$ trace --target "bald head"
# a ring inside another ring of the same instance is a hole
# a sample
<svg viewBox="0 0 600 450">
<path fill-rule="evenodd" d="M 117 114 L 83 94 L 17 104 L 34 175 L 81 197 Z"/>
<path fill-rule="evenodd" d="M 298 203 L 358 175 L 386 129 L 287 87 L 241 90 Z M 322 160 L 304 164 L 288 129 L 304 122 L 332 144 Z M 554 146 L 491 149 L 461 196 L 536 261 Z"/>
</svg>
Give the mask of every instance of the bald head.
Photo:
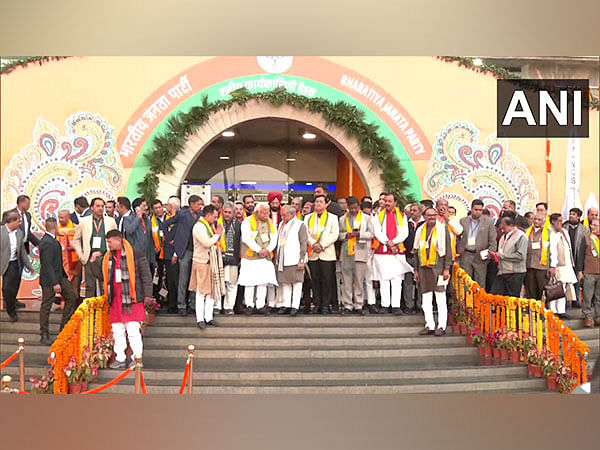
<svg viewBox="0 0 600 450">
<path fill-rule="evenodd" d="M 70 218 L 70 213 L 68 210 L 64 209 L 58 212 L 58 217 L 60 226 L 67 226 L 69 222 Z"/>
<path fill-rule="evenodd" d="M 598 219 L 599 217 L 599 212 L 598 208 L 592 207 L 593 208 L 589 208 L 587 214 L 588 219 L 590 222 L 594 219 Z"/>
</svg>

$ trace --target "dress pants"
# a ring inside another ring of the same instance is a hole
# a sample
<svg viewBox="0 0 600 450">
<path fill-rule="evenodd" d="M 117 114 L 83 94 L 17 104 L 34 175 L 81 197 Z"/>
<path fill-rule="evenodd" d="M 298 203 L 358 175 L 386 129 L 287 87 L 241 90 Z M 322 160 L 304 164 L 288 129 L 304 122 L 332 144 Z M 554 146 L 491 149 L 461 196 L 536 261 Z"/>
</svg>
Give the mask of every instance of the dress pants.
<svg viewBox="0 0 600 450">
<path fill-rule="evenodd" d="M 85 287 L 85 297 L 88 298 L 103 295 L 103 284 L 102 265 L 103 255 L 93 261 L 89 261 L 84 265 Z"/>
<path fill-rule="evenodd" d="M 21 274 L 22 272 L 19 267 L 18 261 L 15 260 L 10 262 L 6 271 L 2 277 L 2 295 L 4 304 L 4 308 L 9 316 L 12 317 L 16 316 L 16 296 L 17 296 L 21 281 Z"/>
<path fill-rule="evenodd" d="M 461 255 L 460 260 L 460 265 L 472 279 L 476 282 L 481 286 L 484 286 L 486 282 L 487 270 L 488 262 L 482 260 L 479 253 L 471 252 L 465 250 Z"/>
<path fill-rule="evenodd" d="M 583 287 L 582 310 L 584 318 L 593 318 L 600 319 L 600 274 L 583 274 Z"/>
<path fill-rule="evenodd" d="M 165 260 L 157 258 L 156 263 L 156 268 L 157 284 L 153 284 L 153 297 L 158 299 L 159 292 L 163 285 L 163 281 L 165 280 Z M 164 302 L 167 302 L 167 299 L 164 299 Z"/>
<path fill-rule="evenodd" d="M 401 304 L 402 284 L 403 278 L 398 278 L 391 280 L 380 280 L 381 308 L 389 308 L 390 306 L 393 308 L 400 308 Z M 391 300 L 390 297 L 390 286 L 391 288 Z"/>
<path fill-rule="evenodd" d="M 504 295 L 518 297 L 520 296 L 521 290 L 525 276 L 525 273 L 513 273 L 500 275 L 496 277 L 492 286 L 492 293 L 498 295 Z"/>
<path fill-rule="evenodd" d="M 532 268 L 528 268 L 526 273 L 525 280 L 525 294 L 526 298 L 541 300 L 542 298 L 544 286 L 548 283 L 548 270 L 543 270 Z"/>
<path fill-rule="evenodd" d="M 166 280 L 168 295 L 168 309 L 172 311 L 177 310 L 178 298 L 179 265 L 179 262 L 173 264 L 170 260 L 165 262 L 166 274 Z"/>
<path fill-rule="evenodd" d="M 187 307 L 186 298 L 188 294 L 188 289 L 192 265 L 192 261 L 193 251 L 187 250 L 183 257 L 179 258 L 179 272 L 178 289 L 177 306 L 180 311 L 186 311 Z M 195 292 L 189 291 L 189 302 L 190 306 L 194 305 Z"/>
<path fill-rule="evenodd" d="M 198 323 L 203 321 L 207 323 L 213 320 L 214 299 L 212 299 L 210 295 L 206 294 L 202 294 L 197 291 L 195 297 L 196 302 L 195 306 L 196 320 Z"/>
<path fill-rule="evenodd" d="M 236 265 L 228 265 L 224 267 L 224 272 L 225 284 L 226 290 L 224 298 L 223 307 L 226 310 L 234 310 L 238 289 L 237 281 L 238 277 L 238 273 L 239 267 Z"/>
<path fill-rule="evenodd" d="M 63 277 L 60 281 L 61 293 L 65 300 L 62 315 L 60 330 L 63 328 L 77 307 L 78 297 L 67 277 Z M 42 300 L 40 310 L 40 331 L 42 336 L 48 334 L 49 334 L 49 315 L 56 296 L 53 287 L 42 287 Z"/>
<path fill-rule="evenodd" d="M 406 310 L 412 310 L 421 305 L 420 294 L 417 290 L 417 287 L 414 281 L 414 272 L 407 272 L 404 276 L 402 284 L 402 293 L 404 300 Z"/>
<path fill-rule="evenodd" d="M 266 296 L 267 292 L 267 285 L 261 285 L 257 286 L 244 286 L 244 299 L 246 307 L 251 307 L 255 306 L 256 309 L 262 309 L 265 305 Z M 254 302 L 254 294 L 256 290 L 256 305 Z"/>
<path fill-rule="evenodd" d="M 302 295 L 302 290 L 303 282 L 297 282 L 292 284 L 287 283 L 279 285 L 282 292 L 283 307 L 288 308 L 300 309 L 300 302 Z"/>
<path fill-rule="evenodd" d="M 140 322 L 117 322 L 112 324 L 112 331 L 114 339 L 114 349 L 116 356 L 116 361 L 125 363 L 126 357 L 125 351 L 127 347 L 127 340 L 129 340 L 129 344 L 132 350 L 132 358 L 142 355 L 143 347 L 142 337 L 140 331 Z"/>
<path fill-rule="evenodd" d="M 370 305 L 375 305 L 376 303 L 376 295 L 375 290 L 373 286 L 373 281 L 369 279 L 366 279 L 365 282 L 365 292 L 364 290 L 367 300 L 367 304 Z"/>
<path fill-rule="evenodd" d="M 434 292 L 424 292 L 422 295 L 422 305 L 426 322 L 425 326 L 432 331 L 436 329 L 433 311 L 433 298 Z M 447 314 L 446 293 L 435 291 L 435 296 L 438 314 L 438 328 L 445 330 L 447 325 Z"/>
<path fill-rule="evenodd" d="M 317 309 L 329 311 L 329 306 L 333 304 L 336 286 L 335 267 L 335 261 L 313 260 L 315 261 L 309 261 L 309 267 L 311 272 L 313 293 L 313 299 Z"/>
<path fill-rule="evenodd" d="M 355 261 L 353 270 L 344 270 L 342 273 L 343 278 L 342 291 L 342 301 L 344 309 L 353 310 L 351 309 L 360 310 L 363 308 L 364 300 L 364 283 L 367 270 L 365 262 Z"/>
<path fill-rule="evenodd" d="M 279 286 L 275 286 L 269 285 L 267 289 L 267 301 L 269 308 L 279 308 L 283 306 L 282 290 Z"/>
</svg>

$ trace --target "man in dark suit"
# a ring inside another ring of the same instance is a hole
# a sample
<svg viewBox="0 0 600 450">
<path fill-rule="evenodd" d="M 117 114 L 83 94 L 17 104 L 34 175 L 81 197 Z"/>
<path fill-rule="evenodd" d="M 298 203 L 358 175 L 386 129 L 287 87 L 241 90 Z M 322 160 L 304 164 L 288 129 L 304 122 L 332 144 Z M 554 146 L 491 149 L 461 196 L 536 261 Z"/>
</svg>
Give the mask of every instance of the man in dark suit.
<svg viewBox="0 0 600 450">
<path fill-rule="evenodd" d="M 77 295 L 68 279 L 63 267 L 62 252 L 62 247 L 56 238 L 58 231 L 58 225 L 56 219 L 52 218 L 48 218 L 45 222 L 46 231 L 39 245 L 40 257 L 40 284 L 42 291 L 42 303 L 40 309 L 40 321 L 41 343 L 45 345 L 52 345 L 52 340 L 49 333 L 49 316 L 53 302 L 57 294 L 62 294 L 65 300 L 60 328 L 61 331 L 75 310 L 77 302 Z"/>
<path fill-rule="evenodd" d="M 460 220 L 463 231 L 458 242 L 457 251 L 460 256 L 460 264 L 470 277 L 481 286 L 485 285 L 489 255 L 489 252 L 495 252 L 497 248 L 497 243 L 496 238 L 497 234 L 495 225 L 489 217 L 483 215 L 483 201 L 479 199 L 473 199 L 471 206 L 471 213 L 469 217 L 465 217 Z"/>
<path fill-rule="evenodd" d="M 79 224 L 80 218 L 88 216 L 93 213 L 89 207 L 89 204 L 86 198 L 81 196 L 74 200 L 74 207 L 75 211 L 71 215 L 71 220 L 73 224 Z"/>
<path fill-rule="evenodd" d="M 16 322 L 18 319 L 16 312 L 16 297 L 20 286 L 22 270 L 25 266 L 29 271 L 33 270 L 30 260 L 25 249 L 23 232 L 21 228 L 21 217 L 18 212 L 13 210 L 5 213 L 4 216 L 6 223 L 0 227 L 0 274 L 2 277 L 2 294 L 4 305 L 11 322 Z"/>
<path fill-rule="evenodd" d="M 170 226 L 163 226 L 164 222 L 177 214 L 180 210 L 180 200 L 176 197 L 170 197 L 168 203 L 168 211 L 165 220 L 160 223 L 165 237 L 164 244 L 164 260 L 166 271 L 166 278 L 168 295 L 167 310 L 168 314 L 177 314 L 178 310 L 177 304 L 179 272 L 179 261 L 172 262 L 175 251 L 174 242 L 177 229 L 177 223 Z"/>
<path fill-rule="evenodd" d="M 163 230 L 172 225 L 177 224 L 177 228 L 174 238 L 174 252 L 171 260 L 172 264 L 179 263 L 178 297 L 177 302 L 180 315 L 186 315 L 187 312 L 192 313 L 192 307 L 195 302 L 195 293 L 190 291 L 190 307 L 186 307 L 186 299 L 192 263 L 193 249 L 192 229 L 201 215 L 201 210 L 204 205 L 202 198 L 196 195 L 189 196 L 189 208 L 180 210 L 175 216 L 163 222 Z"/>
<path fill-rule="evenodd" d="M 421 305 L 420 294 L 416 292 L 416 285 L 414 281 L 414 273 L 408 272 L 404 275 L 402 293 L 405 306 L 404 312 L 411 315 L 416 314 Z M 414 203 L 410 205 L 408 220 L 408 236 L 404 242 L 405 247 L 409 250 L 413 248 L 416 230 L 425 222 L 422 214 L 423 206 L 419 203 Z M 411 252 L 407 252 L 406 257 L 406 261 L 414 268 L 416 264 L 416 260 L 415 255 Z"/>
<path fill-rule="evenodd" d="M 13 209 L 5 212 L 2 219 L 3 225 L 6 221 L 5 218 L 7 213 L 11 211 L 17 212 L 21 218 L 21 229 L 24 235 L 24 243 L 26 252 L 29 254 L 29 249 L 31 243 L 34 246 L 38 246 L 40 241 L 31 231 L 32 219 L 30 212 L 29 214 L 30 204 L 30 198 L 26 195 L 19 195 L 17 198 L 17 206 Z"/>
</svg>

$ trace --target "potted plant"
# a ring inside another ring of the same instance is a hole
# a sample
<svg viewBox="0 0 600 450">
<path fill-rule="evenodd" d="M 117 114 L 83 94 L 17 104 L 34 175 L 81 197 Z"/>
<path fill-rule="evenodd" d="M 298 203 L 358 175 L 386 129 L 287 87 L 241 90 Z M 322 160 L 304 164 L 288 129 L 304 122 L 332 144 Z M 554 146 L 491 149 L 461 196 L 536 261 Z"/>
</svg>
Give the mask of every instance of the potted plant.
<svg viewBox="0 0 600 450">
<path fill-rule="evenodd" d="M 67 366 L 63 369 L 68 381 L 70 394 L 78 394 L 87 390 L 88 383 L 97 373 L 97 365 L 91 366 L 89 358 L 91 352 L 88 347 L 85 347 L 82 353 L 81 362 L 78 364 L 74 356 L 70 357 Z"/>
<path fill-rule="evenodd" d="M 492 356 L 492 337 L 489 335 L 482 335 L 482 340 L 480 344 L 480 349 L 482 348 L 483 350 L 483 354 L 484 358 L 491 358 Z"/>
<path fill-rule="evenodd" d="M 500 338 L 501 336 L 501 329 L 497 329 L 492 335 L 491 333 L 491 340 L 492 354 L 493 358 L 498 360 L 501 359 L 501 353 L 500 351 L 502 347 L 502 342 Z"/>
<path fill-rule="evenodd" d="M 47 372 L 47 374 L 42 376 L 39 380 L 34 376 L 30 377 L 29 380 L 33 385 L 31 391 L 32 393 L 43 394 L 49 394 L 53 393 L 54 371 L 52 367 L 50 367 Z"/>
<path fill-rule="evenodd" d="M 557 381 L 556 376 L 558 369 L 559 363 L 553 353 L 546 349 L 543 353 L 542 374 L 546 377 L 548 389 L 551 390 L 557 390 Z"/>
<path fill-rule="evenodd" d="M 114 340 L 111 335 L 109 338 L 105 338 L 103 335 L 95 336 L 94 343 L 94 347 L 92 351 L 90 356 L 90 360 L 92 365 L 97 365 L 98 368 L 106 368 L 110 362 L 113 352 Z"/>
<path fill-rule="evenodd" d="M 472 327 L 469 334 L 468 340 L 470 344 L 478 346 L 479 350 L 479 355 L 483 357 L 483 352 L 481 346 L 481 342 L 482 342 L 484 338 L 481 332 L 478 327 Z"/>
<path fill-rule="evenodd" d="M 146 321 L 147 325 L 151 325 L 154 321 L 156 316 L 157 311 L 161 310 L 160 309 L 160 304 L 153 298 L 151 298 L 151 299 L 145 302 L 146 317 Z"/>
<path fill-rule="evenodd" d="M 537 377 L 541 377 L 542 375 L 543 351 L 539 350 L 535 347 L 529 350 L 527 357 L 528 361 L 528 373 L 532 376 Z"/>
<path fill-rule="evenodd" d="M 569 393 L 573 391 L 577 384 L 577 379 L 576 375 L 572 372 L 571 368 L 561 364 L 557 370 L 556 375 L 556 380 L 560 393 Z"/>
<path fill-rule="evenodd" d="M 452 304 L 451 311 L 451 315 L 450 317 L 452 318 L 450 322 L 452 327 L 453 333 L 454 334 L 459 334 L 460 330 L 459 322 L 458 321 L 460 305 L 458 301 L 456 299 Z"/>
<path fill-rule="evenodd" d="M 520 354 L 519 350 L 520 346 L 519 337 L 515 331 L 509 330 L 504 333 L 503 339 L 503 346 L 508 353 L 508 357 L 510 361 L 515 362 L 520 362 Z"/>
<path fill-rule="evenodd" d="M 526 358 L 530 350 L 536 347 L 536 343 L 534 338 L 530 335 L 528 333 L 524 333 L 522 334 L 521 345 L 521 351 L 522 355 Z"/>
<path fill-rule="evenodd" d="M 468 332 L 467 317 L 467 313 L 466 309 L 462 303 L 459 303 L 458 314 L 457 320 L 459 324 L 459 331 L 461 335 L 466 336 L 467 336 Z"/>
</svg>

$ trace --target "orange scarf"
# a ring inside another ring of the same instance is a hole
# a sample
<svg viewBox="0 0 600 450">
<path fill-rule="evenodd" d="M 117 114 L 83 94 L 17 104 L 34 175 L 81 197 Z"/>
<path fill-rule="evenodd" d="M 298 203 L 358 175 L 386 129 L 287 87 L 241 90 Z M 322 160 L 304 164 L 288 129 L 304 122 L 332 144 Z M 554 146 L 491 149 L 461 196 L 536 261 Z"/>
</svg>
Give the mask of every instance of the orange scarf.
<svg viewBox="0 0 600 450">
<path fill-rule="evenodd" d="M 125 251 L 128 272 L 129 276 L 130 294 L 132 303 L 137 303 L 135 289 L 135 264 L 133 250 L 130 244 L 124 238 L 122 241 L 123 248 L 121 249 Z M 102 269 L 104 280 L 103 282 L 104 286 L 104 295 L 107 297 L 109 276 L 108 269 L 111 251 L 107 251 L 104 256 L 102 264 Z"/>
</svg>

